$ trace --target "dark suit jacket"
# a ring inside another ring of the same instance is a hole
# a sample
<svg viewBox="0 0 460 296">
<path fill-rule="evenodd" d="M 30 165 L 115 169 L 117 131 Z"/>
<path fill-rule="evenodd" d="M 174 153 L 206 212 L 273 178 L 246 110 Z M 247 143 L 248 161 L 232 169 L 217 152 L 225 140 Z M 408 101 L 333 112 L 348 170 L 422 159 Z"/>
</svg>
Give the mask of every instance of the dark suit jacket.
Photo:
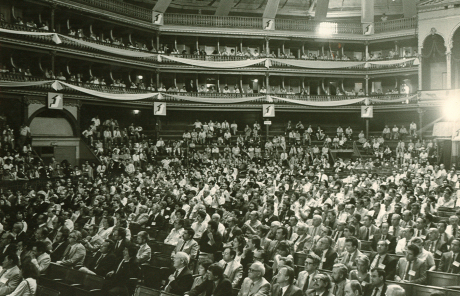
<svg viewBox="0 0 460 296">
<path fill-rule="evenodd" d="M 372 296 L 372 295 L 374 291 L 374 287 L 371 285 L 366 285 L 364 288 L 363 295 L 366 296 Z M 382 293 L 381 291 L 380 295 L 384 295 L 386 294 L 387 286 L 385 283 L 383 286 Z"/>
<path fill-rule="evenodd" d="M 126 239 L 122 241 L 119 247 L 117 247 L 118 243 L 118 241 L 115 242 L 115 245 L 113 253 L 115 256 L 117 260 L 117 265 L 120 262 L 123 257 L 123 251 L 127 245 L 128 243 Z"/>
<path fill-rule="evenodd" d="M 199 241 L 200 251 L 202 252 L 214 254 L 219 251 L 222 251 L 223 246 L 222 241 L 222 236 L 217 232 L 213 235 L 215 243 L 212 245 L 209 244 L 210 240 L 208 236 L 208 230 L 206 230 L 203 234 Z"/>
<path fill-rule="evenodd" d="M 116 265 L 114 274 L 110 277 L 108 279 L 107 283 L 110 287 L 125 286 L 127 285 L 130 278 L 138 278 L 140 273 L 140 270 L 135 258 L 132 258 L 130 261 L 122 263 L 120 262 Z"/>
<path fill-rule="evenodd" d="M 439 239 L 435 242 L 434 249 L 431 248 L 432 241 L 429 240 L 425 241 L 424 245 L 424 249 L 430 252 L 432 252 L 434 258 L 436 259 L 440 259 L 442 255 L 442 253 L 444 253 L 448 251 L 448 245 L 440 239 Z"/>
<path fill-rule="evenodd" d="M 163 229 L 165 222 L 165 220 L 161 213 L 157 213 L 159 214 L 155 217 L 153 214 L 149 216 L 149 219 L 145 226 L 148 227 L 150 227 L 154 229 Z"/>
<path fill-rule="evenodd" d="M 193 289 L 189 292 L 189 296 L 195 296 L 199 295 L 204 292 L 206 296 L 232 296 L 233 294 L 232 285 L 228 278 L 224 277 L 222 281 L 220 281 L 213 292 L 214 285 L 213 281 L 208 280 L 199 285 Z"/>
<path fill-rule="evenodd" d="M 96 254 L 91 260 L 88 264 L 88 268 L 93 271 L 98 275 L 102 276 L 106 276 L 107 273 L 114 270 L 118 267 L 117 265 L 118 261 L 117 261 L 115 256 L 112 252 L 108 254 L 98 262 L 102 254 L 103 253 L 97 252 Z"/>
<path fill-rule="evenodd" d="M 190 83 L 190 81 L 186 82 L 188 83 L 185 83 L 187 93 L 188 92 L 198 92 L 197 86 L 194 82 L 192 86 Z"/>
<path fill-rule="evenodd" d="M 387 234 L 385 240 L 389 241 L 390 242 L 389 245 L 388 252 L 392 254 L 395 254 L 396 245 L 397 245 L 396 237 L 390 234 Z M 377 252 L 377 245 L 380 240 L 382 236 L 383 235 L 375 235 L 371 241 L 371 247 L 372 251 Z"/>
<path fill-rule="evenodd" d="M 303 296 L 303 293 L 301 289 L 294 285 L 293 284 L 289 285 L 289 286 L 284 294 L 283 293 L 282 288 L 278 285 L 280 284 L 276 284 L 272 286 L 271 293 L 270 295 L 273 296 Z"/>
<path fill-rule="evenodd" d="M 457 274 L 459 274 L 460 272 L 460 266 L 455 266 L 451 263 L 453 263 L 453 253 L 454 252 L 450 251 L 443 254 L 442 254 L 438 269 L 437 270 L 437 271 L 444 272 L 448 272 L 449 268 L 452 267 L 452 273 Z M 460 263 L 460 253 L 457 257 L 456 261 Z"/>
<path fill-rule="evenodd" d="M 270 226 L 272 222 L 276 221 L 280 221 L 279 220 L 278 216 L 273 215 L 270 217 L 266 217 L 268 216 L 263 217 L 262 221 L 261 221 L 262 223 L 267 225 Z"/>
<path fill-rule="evenodd" d="M 362 226 L 359 230 L 359 237 L 357 237 L 361 240 L 366 240 L 367 230 L 368 229 L 364 226 Z M 375 225 L 371 225 L 370 228 L 370 236 L 374 236 L 378 229 Z"/>
<path fill-rule="evenodd" d="M 54 262 L 55 262 L 61 259 L 62 258 L 64 253 L 67 248 L 68 244 L 69 244 L 67 240 L 60 245 L 58 243 L 54 243 L 52 246 L 52 251 L 50 255 L 51 257 L 51 261 Z"/>
<path fill-rule="evenodd" d="M 194 279 L 193 278 L 192 272 L 186 267 L 181 272 L 173 281 L 169 283 L 169 288 L 170 286 L 169 292 L 173 294 L 182 295 L 186 292 L 190 290 L 193 284 Z"/>
<path fill-rule="evenodd" d="M 336 252 L 331 248 L 330 248 L 325 255 L 325 260 L 326 261 L 322 262 L 322 266 L 321 269 L 329 270 L 332 271 L 334 263 L 338 256 L 337 252 Z M 323 261 L 323 255 L 322 251 L 316 251 L 316 253 Z"/>
<path fill-rule="evenodd" d="M 394 279 L 395 273 L 395 269 L 398 261 L 397 259 L 392 257 L 388 254 L 383 258 L 385 259 L 381 260 L 380 259 L 379 265 L 381 264 L 386 265 L 384 269 L 386 273 L 386 280 L 390 280 L 393 281 Z M 373 253 L 369 255 L 370 263 L 371 265 L 378 253 Z"/>
<path fill-rule="evenodd" d="M 237 226 L 236 226 L 230 231 L 225 231 L 223 238 L 223 243 L 226 243 L 232 241 L 234 239 L 235 235 L 234 236 L 235 231 L 242 233 L 241 229 Z"/>
</svg>

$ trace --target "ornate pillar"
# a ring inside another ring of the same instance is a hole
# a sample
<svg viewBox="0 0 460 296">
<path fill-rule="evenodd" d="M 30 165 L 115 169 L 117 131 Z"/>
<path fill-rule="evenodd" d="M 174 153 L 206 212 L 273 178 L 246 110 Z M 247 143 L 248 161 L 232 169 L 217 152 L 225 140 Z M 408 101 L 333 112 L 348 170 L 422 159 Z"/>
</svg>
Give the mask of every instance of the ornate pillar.
<svg viewBox="0 0 460 296">
<path fill-rule="evenodd" d="M 270 50 L 269 43 L 270 38 L 267 36 L 265 37 L 265 41 L 266 53 L 267 55 L 270 54 Z"/>
<path fill-rule="evenodd" d="M 419 127 L 418 125 L 419 131 L 419 138 L 422 139 L 423 130 L 422 126 L 423 128 L 423 116 L 426 111 L 421 108 L 418 108 L 417 111 L 419 115 Z"/>
<path fill-rule="evenodd" d="M 369 95 L 369 79 L 370 79 L 368 75 L 366 75 L 365 80 L 365 94 L 368 95 Z"/>
<path fill-rule="evenodd" d="M 265 75 L 265 78 L 266 82 L 265 80 L 267 94 L 270 94 L 270 90 L 269 79 L 269 75 L 268 71 Z"/>
<path fill-rule="evenodd" d="M 156 33 L 156 47 L 157 51 L 159 50 L 160 46 L 160 36 L 161 34 L 158 30 Z"/>
<path fill-rule="evenodd" d="M 365 42 L 365 59 L 366 61 L 369 60 L 369 43 L 367 42 Z"/>
<path fill-rule="evenodd" d="M 156 69 L 156 87 L 157 91 L 159 89 L 161 85 L 160 84 L 160 70 L 158 69 Z"/>
<path fill-rule="evenodd" d="M 451 89 L 452 87 L 452 63 L 451 59 L 452 55 L 451 50 L 448 46 L 446 53 L 446 69 L 447 75 L 446 79 L 447 79 L 446 85 L 446 89 Z"/>
<path fill-rule="evenodd" d="M 52 4 L 51 7 L 51 18 L 50 31 L 54 31 L 55 29 L 55 10 L 57 6 L 56 4 Z"/>
<path fill-rule="evenodd" d="M 56 75 L 55 68 L 55 61 L 56 51 L 52 51 L 50 52 L 51 58 L 51 69 L 54 75 Z"/>
<path fill-rule="evenodd" d="M 419 64 L 418 73 L 418 90 L 422 90 L 423 89 L 422 85 L 423 77 L 422 79 L 423 63 L 422 53 L 423 47 L 421 46 L 419 46 L 418 51 L 417 57 L 418 57 L 420 65 Z"/>
</svg>

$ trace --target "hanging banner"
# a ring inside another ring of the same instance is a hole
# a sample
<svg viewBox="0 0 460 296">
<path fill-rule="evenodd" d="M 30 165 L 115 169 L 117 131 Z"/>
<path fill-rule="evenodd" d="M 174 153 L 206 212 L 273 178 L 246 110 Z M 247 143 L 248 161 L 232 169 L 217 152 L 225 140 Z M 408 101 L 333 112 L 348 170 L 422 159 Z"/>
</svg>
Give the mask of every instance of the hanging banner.
<svg viewBox="0 0 460 296">
<path fill-rule="evenodd" d="M 63 94 L 59 93 L 48 93 L 48 103 L 47 105 L 49 109 L 55 109 L 62 110 L 63 108 Z"/>
<path fill-rule="evenodd" d="M 263 104 L 263 108 L 262 109 L 263 113 L 263 117 L 275 117 L 275 105 L 273 104 Z"/>
<path fill-rule="evenodd" d="M 269 18 L 263 18 L 263 29 L 266 30 L 275 30 L 275 19 Z"/>
<path fill-rule="evenodd" d="M 164 14 L 160 12 L 153 11 L 152 14 L 152 23 L 155 25 L 160 25 L 160 26 L 164 25 Z"/>
<path fill-rule="evenodd" d="M 361 117 L 364 118 L 373 118 L 373 106 L 361 106 Z"/>
<path fill-rule="evenodd" d="M 162 116 L 166 116 L 166 103 L 162 102 L 154 102 L 154 115 Z"/>
</svg>

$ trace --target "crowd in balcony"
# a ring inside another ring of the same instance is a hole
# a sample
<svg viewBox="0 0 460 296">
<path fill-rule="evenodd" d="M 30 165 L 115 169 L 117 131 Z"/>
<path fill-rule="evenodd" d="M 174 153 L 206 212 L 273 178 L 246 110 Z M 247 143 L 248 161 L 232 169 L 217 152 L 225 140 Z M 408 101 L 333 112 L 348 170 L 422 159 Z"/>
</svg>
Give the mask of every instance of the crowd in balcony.
<svg viewBox="0 0 460 296">
<path fill-rule="evenodd" d="M 196 121 L 174 148 L 160 137 L 155 144 L 145 137 L 143 129 L 131 124 L 117 141 L 120 127 L 115 119 L 94 117 L 90 128 L 98 134 L 91 140 L 99 142 L 98 153 L 104 158 L 98 167 L 67 169 L 59 179 L 51 179 L 38 188 L 2 191 L 0 200 L 2 236 L 0 248 L 4 268 L 13 270 L 19 276 L 6 287 L 0 280 L 0 291 L 25 289 L 19 274 L 29 277 L 28 269 L 37 270 L 30 281 L 31 289 L 36 287 L 35 279 L 58 265 L 105 278 L 103 293 L 107 295 L 132 295 L 136 284 L 153 284 L 144 280 L 149 270 L 141 266 L 158 263 L 158 256 L 171 263 L 165 268 L 168 272 L 156 288 L 173 294 L 194 296 L 209 290 L 220 295 L 232 295 L 232 290 L 242 296 L 252 293 L 263 296 L 280 295 L 288 289 L 299 295 L 346 295 L 350 289 L 355 296 L 379 295 L 382 288 L 387 296 L 405 295 L 398 284 L 426 284 L 431 271 L 459 274 L 460 268 L 450 259 L 460 254 L 459 200 L 456 196 L 460 181 L 454 168 L 448 172 L 444 166 L 426 162 L 398 166 L 391 175 L 363 171 L 357 173 L 339 166 L 349 164 L 338 159 L 339 167 L 328 168 L 316 159 L 327 158 L 327 147 L 347 147 L 356 139 L 352 128 L 339 126 L 331 139 L 321 128 L 288 122 L 285 134 L 265 143 L 265 151 L 279 151 L 265 157 L 261 144 L 261 127 L 258 121 L 244 127 L 232 122 Z M 322 147 L 314 144 L 307 153 L 322 155 L 311 162 L 292 162 L 311 141 L 324 143 Z M 11 141 L 9 128 L 5 125 L 1 132 L 7 140 L 5 144 L 17 149 L 18 139 Z M 438 221 L 444 209 L 452 209 L 448 221 Z M 165 255 L 153 254 L 152 244 L 159 245 Z M 141 154 L 151 150 L 155 157 L 142 159 Z M 389 134 L 392 140 L 400 140 L 400 134 Z M 46 167 L 61 165 L 53 160 Z M 406 137 L 415 137 L 411 131 Z"/>
</svg>

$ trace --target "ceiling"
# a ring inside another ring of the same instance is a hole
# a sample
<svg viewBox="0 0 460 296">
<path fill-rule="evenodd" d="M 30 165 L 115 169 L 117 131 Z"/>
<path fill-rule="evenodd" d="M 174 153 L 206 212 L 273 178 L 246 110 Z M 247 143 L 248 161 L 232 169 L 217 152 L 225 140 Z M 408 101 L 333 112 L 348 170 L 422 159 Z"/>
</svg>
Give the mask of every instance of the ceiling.
<svg viewBox="0 0 460 296">
<path fill-rule="evenodd" d="M 168 8 L 167 13 L 184 13 L 213 15 L 217 8 L 221 0 L 173 0 Z M 310 17 L 314 16 L 315 10 L 315 0 L 280 0 L 277 17 Z M 360 18 L 361 14 L 361 0 L 329 0 L 329 7 L 327 17 L 332 19 L 339 18 Z M 233 6 L 229 15 L 262 16 L 267 0 L 226 0 L 234 2 Z M 380 16 L 384 13 L 390 18 L 400 18 L 402 14 L 402 0 L 375 0 L 375 13 L 376 19 L 380 19 Z M 129 2 L 146 7 L 151 8 L 156 4 L 157 0 L 128 0 Z"/>
</svg>

